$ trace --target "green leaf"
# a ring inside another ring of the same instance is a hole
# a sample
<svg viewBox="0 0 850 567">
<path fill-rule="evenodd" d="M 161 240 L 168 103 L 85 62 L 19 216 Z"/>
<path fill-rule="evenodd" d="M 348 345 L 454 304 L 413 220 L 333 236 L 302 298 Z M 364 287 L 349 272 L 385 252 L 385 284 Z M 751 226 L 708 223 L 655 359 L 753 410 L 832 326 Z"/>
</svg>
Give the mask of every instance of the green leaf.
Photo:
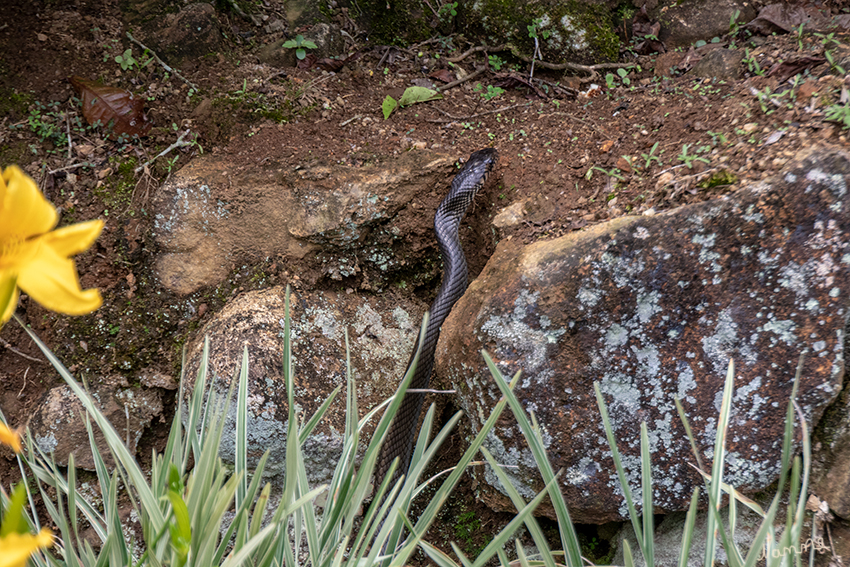
<svg viewBox="0 0 850 567">
<path fill-rule="evenodd" d="M 398 106 L 397 102 L 392 96 L 387 95 L 382 104 L 382 108 L 385 119 L 386 120 Z"/>
<path fill-rule="evenodd" d="M 306 58 L 306 53 L 305 49 L 299 47 L 296 51 L 296 57 L 300 60 L 302 60 Z"/>
<path fill-rule="evenodd" d="M 313 41 L 309 40 L 305 40 L 300 44 L 304 47 L 311 49 L 316 49 L 319 47 Z"/>
<path fill-rule="evenodd" d="M 181 557 L 185 557 L 189 552 L 191 540 L 191 529 L 188 509 L 181 495 L 176 492 L 169 490 L 167 496 L 172 505 L 175 521 L 169 528 L 172 544 Z"/>
<path fill-rule="evenodd" d="M 437 91 L 423 87 L 414 86 L 406 89 L 399 101 L 399 105 L 403 107 L 411 105 L 415 103 L 423 102 L 444 98 Z"/>
</svg>

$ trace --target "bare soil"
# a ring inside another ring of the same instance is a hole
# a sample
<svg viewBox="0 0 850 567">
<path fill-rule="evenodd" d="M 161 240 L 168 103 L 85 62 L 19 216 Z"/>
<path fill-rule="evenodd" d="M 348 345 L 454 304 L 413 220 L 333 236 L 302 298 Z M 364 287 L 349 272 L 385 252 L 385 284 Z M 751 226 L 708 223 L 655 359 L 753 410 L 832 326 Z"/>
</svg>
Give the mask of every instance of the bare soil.
<svg viewBox="0 0 850 567">
<path fill-rule="evenodd" d="M 720 44 L 690 52 L 692 60 L 716 46 L 748 47 L 751 63 L 744 62 L 740 79 L 724 81 L 669 70 L 687 57 L 685 51 L 646 56 L 623 55 L 629 85 L 616 76 L 609 88 L 602 70 L 592 90 L 587 80 L 537 68 L 534 75 L 546 82 L 493 91 L 494 69 L 444 92 L 442 99 L 399 109 L 386 121 L 380 107 L 388 93 L 397 99 L 410 82 L 442 68 L 458 79 L 486 63 L 481 52 L 451 63 L 468 46 L 445 38 L 402 49 L 362 44 L 349 46 L 358 55 L 333 74 L 320 69 L 276 68 L 257 63 L 258 48 L 283 36 L 219 9 L 217 15 L 226 38 L 219 52 L 182 62 L 179 73 L 198 87 L 196 91 L 155 63 L 123 70 L 113 58 L 131 47 L 138 61 L 142 51 L 126 39 L 129 16 L 117 0 L 5 0 L 0 7 L 0 155 L 0 165 L 20 164 L 39 182 L 46 195 L 62 210 L 62 224 L 103 217 L 107 227 L 95 246 L 77 259 L 83 287 L 100 287 L 105 305 L 93 315 L 77 318 L 57 316 L 24 297 L 18 313 L 77 375 L 92 380 L 121 373 L 136 384 L 140 370 L 153 369 L 178 377 L 180 349 L 187 336 L 237 292 L 282 283 L 318 288 L 361 288 L 356 278 L 341 282 L 330 279 L 320 265 L 281 257 L 235 270 L 225 285 L 182 298 L 161 289 L 152 271 L 156 250 L 151 238 L 150 198 L 170 174 L 201 152 L 228 154 L 247 166 L 277 159 L 293 167 L 320 161 L 359 165 L 376 163 L 398 153 L 425 147 L 451 153 L 461 160 L 480 147 L 495 146 L 502 155 L 492 183 L 479 195 L 462 231 L 471 277 L 476 277 L 501 239 L 512 239 L 517 245 L 559 236 L 624 214 L 647 214 L 719 196 L 778 173 L 799 149 L 817 143 L 847 146 L 847 130 L 824 120 L 824 108 L 837 102 L 846 79 L 826 62 L 807 70 L 793 87 L 766 73 L 775 63 L 847 48 L 847 36 L 836 35 L 832 44 L 815 35 L 723 38 Z M 0 331 L 0 408 L 11 424 L 24 424 L 44 393 L 61 380 L 14 321 Z M 122 88 L 143 97 L 155 128 L 141 140 L 117 143 L 102 129 L 86 127 L 68 78 L 73 74 Z M 507 520 L 474 503 L 459 500 L 448 505 L 441 534 L 476 549 Z M 399 217 L 412 249 L 437 258 L 428 216 L 417 213 Z M 188 128 L 198 143 L 171 151 L 137 175 L 133 170 L 169 146 Z M 146 434 L 139 455 L 164 445 L 169 415 Z M 493 226 L 497 213 L 518 202 L 523 217 L 513 226 Z M 15 461 L 0 457 L 0 485 L 9 486 L 20 476 Z M 149 1 L 146 16 L 162 17 L 182 7 L 182 2 Z M 429 302 L 440 281 L 436 273 L 409 292 Z M 529 66 L 501 52 L 506 71 L 527 79 Z M 442 196 L 436 193 L 422 196 L 417 210 L 433 211 Z M 280 0 L 268 0 L 261 13 L 280 16 L 283 12 Z M 589 546 L 605 528 L 587 528 Z M 756 93 L 781 93 L 791 87 L 791 93 L 759 98 Z"/>
</svg>

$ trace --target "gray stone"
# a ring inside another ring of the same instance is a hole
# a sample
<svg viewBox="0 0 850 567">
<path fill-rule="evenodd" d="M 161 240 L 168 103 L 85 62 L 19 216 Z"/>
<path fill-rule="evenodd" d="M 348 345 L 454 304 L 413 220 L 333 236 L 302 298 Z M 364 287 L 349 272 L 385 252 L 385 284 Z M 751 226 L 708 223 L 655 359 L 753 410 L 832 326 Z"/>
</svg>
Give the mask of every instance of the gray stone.
<svg viewBox="0 0 850 567">
<path fill-rule="evenodd" d="M 294 291 L 291 295 L 292 343 L 296 410 L 302 423 L 309 419 L 335 388 L 343 388 L 319 426 L 303 446 L 306 469 L 312 482 L 329 481 L 341 451 L 345 412 L 345 331 L 349 334 L 351 365 L 356 384 L 360 417 L 393 394 L 405 371 L 425 306 L 408 304 L 392 294 L 371 298 L 325 292 L 305 294 Z M 187 400 L 193 391 L 205 336 L 210 338 L 210 368 L 217 391 L 225 395 L 247 345 L 249 355 L 248 448 L 249 463 L 252 468 L 267 449 L 271 454 L 266 471 L 271 476 L 285 471 L 285 448 L 288 425 L 288 408 L 282 366 L 284 319 L 284 287 L 274 288 L 242 294 L 229 303 L 205 325 L 189 345 L 184 390 Z M 234 461 L 235 405 L 231 405 L 219 454 L 227 463 Z M 367 427 L 363 440 L 368 440 L 377 420 Z"/>
<path fill-rule="evenodd" d="M 811 429 L 840 391 L 844 373 L 843 347 L 850 285 L 850 160 L 845 152 L 817 148 L 804 155 L 778 179 L 753 185 L 723 198 L 648 217 L 622 217 L 586 231 L 522 247 L 504 240 L 445 322 L 437 352 L 437 376 L 454 386 L 471 424 L 465 434 L 472 435 L 500 396 L 478 352 L 486 347 L 505 376 L 524 371 L 517 391 L 524 407 L 538 418 L 554 470 L 565 469 L 561 487 L 575 521 L 595 523 L 624 519 L 626 512 L 595 401 L 593 382 L 600 382 L 632 486 L 639 486 L 639 423 L 648 423 L 656 485 L 653 498 L 657 514 L 687 509 L 693 486 L 703 484 L 690 467 L 690 449 L 672 400 L 680 397 L 705 461 L 710 464 L 722 387 L 730 358 L 736 362 L 736 384 L 727 448 L 726 481 L 748 494 L 766 488 L 778 477 L 785 412 L 800 352 L 808 351 L 797 398 Z M 489 448 L 508 469 L 525 496 L 541 488 L 529 453 L 515 424 L 502 420 L 489 440 Z M 481 497 L 496 509 L 512 509 L 491 471 L 480 468 Z"/>
<path fill-rule="evenodd" d="M 662 2 L 649 12 L 651 17 L 659 20 L 662 24 L 661 32 L 659 37 L 664 43 L 668 50 L 689 46 L 699 40 L 709 41 L 715 37 L 722 37 L 729 32 L 731 18 L 736 11 L 740 12 L 736 21 L 740 24 L 744 24 L 756 17 L 756 12 L 751 2 L 743 0 L 693 0 L 686 2 Z"/>
<path fill-rule="evenodd" d="M 74 453 L 76 467 L 92 471 L 95 467 L 84 417 L 85 408 L 68 385 L 51 388 L 42 399 L 29 424 L 30 431 L 39 447 L 48 454 L 53 454 L 58 465 L 67 466 L 69 454 Z M 101 384 L 90 387 L 91 394 L 100 410 L 126 442 L 127 449 L 133 454 L 144 431 L 153 418 L 162 414 L 163 408 L 159 391 L 145 388 L 129 388 L 114 384 Z M 115 466 L 112 455 L 100 430 L 94 425 L 96 444 L 101 455 L 109 467 Z"/>
<path fill-rule="evenodd" d="M 715 78 L 719 80 L 734 80 L 740 78 L 741 74 L 740 66 L 744 56 L 742 50 L 734 50 L 718 48 L 710 51 L 706 54 L 696 63 L 690 73 L 703 78 Z"/>
<path fill-rule="evenodd" d="M 284 168 L 274 159 L 271 166 L 246 166 L 232 158 L 206 155 L 195 159 L 165 183 L 154 199 L 154 235 L 160 250 L 155 270 L 164 287 L 181 294 L 189 294 L 205 286 L 218 285 L 233 267 L 251 259 L 280 255 L 298 259 L 321 250 L 328 254 L 324 269 L 331 278 L 340 279 L 370 269 L 373 281 L 407 264 L 416 252 L 405 248 L 407 241 L 392 223 L 405 209 L 427 228 L 433 223 L 409 208 L 416 199 L 446 185 L 453 159 L 446 155 L 425 151 L 411 151 L 376 166 L 351 167 L 334 164 L 316 164 L 302 168 Z"/>
</svg>

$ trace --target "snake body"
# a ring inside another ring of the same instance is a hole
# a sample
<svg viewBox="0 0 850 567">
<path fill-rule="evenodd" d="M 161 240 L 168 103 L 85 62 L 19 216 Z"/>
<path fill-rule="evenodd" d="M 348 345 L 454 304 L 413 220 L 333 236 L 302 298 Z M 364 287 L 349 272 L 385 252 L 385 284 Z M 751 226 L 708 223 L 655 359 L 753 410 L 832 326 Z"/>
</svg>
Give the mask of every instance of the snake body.
<svg viewBox="0 0 850 567">
<path fill-rule="evenodd" d="M 434 220 L 435 233 L 444 264 L 444 273 L 440 289 L 432 304 L 417 366 L 409 389 L 427 389 L 434 364 L 434 355 L 442 325 L 455 303 L 464 293 L 468 284 L 468 274 L 466 260 L 458 236 L 459 226 L 475 196 L 495 166 L 498 159 L 498 152 L 490 147 L 473 153 L 452 181 L 450 190 L 437 209 Z M 400 462 L 392 482 L 408 470 L 418 421 L 425 395 L 421 393 L 407 393 L 404 398 L 398 412 L 390 426 L 376 465 L 376 482 L 381 483 L 394 459 L 399 456 Z M 418 337 L 408 364 L 408 371 L 419 346 Z"/>
</svg>

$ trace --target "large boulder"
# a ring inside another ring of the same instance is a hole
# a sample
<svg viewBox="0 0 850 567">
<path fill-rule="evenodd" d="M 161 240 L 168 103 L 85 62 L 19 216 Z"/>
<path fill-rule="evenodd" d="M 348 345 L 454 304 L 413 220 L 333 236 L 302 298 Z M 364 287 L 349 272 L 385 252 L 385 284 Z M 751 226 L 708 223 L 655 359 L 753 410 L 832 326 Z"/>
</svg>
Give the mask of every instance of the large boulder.
<svg viewBox="0 0 850 567">
<path fill-rule="evenodd" d="M 356 382 L 360 417 L 393 394 L 405 371 L 425 306 L 408 303 L 391 293 L 371 298 L 328 292 L 292 293 L 290 297 L 296 411 L 303 422 L 309 419 L 335 388 L 344 387 L 321 423 L 303 446 L 306 469 L 312 482 L 328 482 L 341 452 L 345 423 L 346 329 L 348 333 L 353 378 Z M 217 392 L 225 396 L 239 367 L 245 345 L 249 355 L 248 408 L 248 458 L 252 468 L 266 450 L 271 451 L 266 473 L 272 475 L 285 473 L 285 450 L 288 426 L 288 406 L 282 367 L 285 287 L 243 293 L 230 302 L 205 325 L 188 347 L 184 387 L 185 403 L 193 392 L 205 336 L 210 338 L 209 379 Z M 226 420 L 220 454 L 224 461 L 232 464 L 235 454 L 235 407 L 233 403 Z M 367 441 L 376 424 L 376 419 L 366 428 Z"/>
<path fill-rule="evenodd" d="M 276 157 L 271 166 L 250 166 L 226 156 L 203 156 L 194 160 L 166 182 L 155 198 L 154 236 L 160 249 L 156 264 L 157 275 L 165 287 L 180 294 L 190 294 L 205 286 L 215 286 L 225 279 L 232 268 L 246 261 L 276 256 L 298 259 L 321 251 L 324 273 L 332 279 L 340 279 L 362 273 L 378 287 L 384 276 L 407 265 L 416 258 L 417 250 L 410 249 L 412 232 L 431 230 L 432 220 L 417 211 L 418 199 L 446 186 L 453 159 L 447 155 L 428 151 L 412 151 L 378 164 L 361 167 L 321 163 L 283 168 Z"/>
<path fill-rule="evenodd" d="M 747 492 L 761 491 L 777 479 L 786 409 L 800 353 L 807 352 L 797 399 L 811 428 L 841 389 L 844 372 L 843 348 L 850 286 L 850 158 L 844 152 L 820 148 L 801 156 L 780 178 L 750 186 L 718 200 L 691 205 L 652 217 L 624 217 L 566 237 L 519 247 L 505 240 L 444 323 L 437 354 L 437 375 L 454 386 L 471 423 L 467 435 L 473 435 L 500 396 L 478 351 L 487 349 L 505 376 L 522 370 L 524 376 L 516 390 L 526 410 L 537 415 L 554 469 L 564 469 L 560 484 L 575 522 L 602 523 L 627 517 L 595 399 L 593 384 L 599 382 L 633 488 L 639 486 L 639 423 L 648 424 L 653 466 L 655 513 L 686 510 L 694 486 L 703 483 L 690 466 L 693 458 L 673 401 L 681 399 L 705 462 L 711 463 L 723 382 L 730 358 L 737 362 L 725 481 Z M 502 420 L 489 438 L 489 448 L 526 497 L 542 488 L 530 454 L 514 421 Z M 474 472 L 484 500 L 497 509 L 512 509 L 493 472 L 483 468 Z"/>
</svg>

